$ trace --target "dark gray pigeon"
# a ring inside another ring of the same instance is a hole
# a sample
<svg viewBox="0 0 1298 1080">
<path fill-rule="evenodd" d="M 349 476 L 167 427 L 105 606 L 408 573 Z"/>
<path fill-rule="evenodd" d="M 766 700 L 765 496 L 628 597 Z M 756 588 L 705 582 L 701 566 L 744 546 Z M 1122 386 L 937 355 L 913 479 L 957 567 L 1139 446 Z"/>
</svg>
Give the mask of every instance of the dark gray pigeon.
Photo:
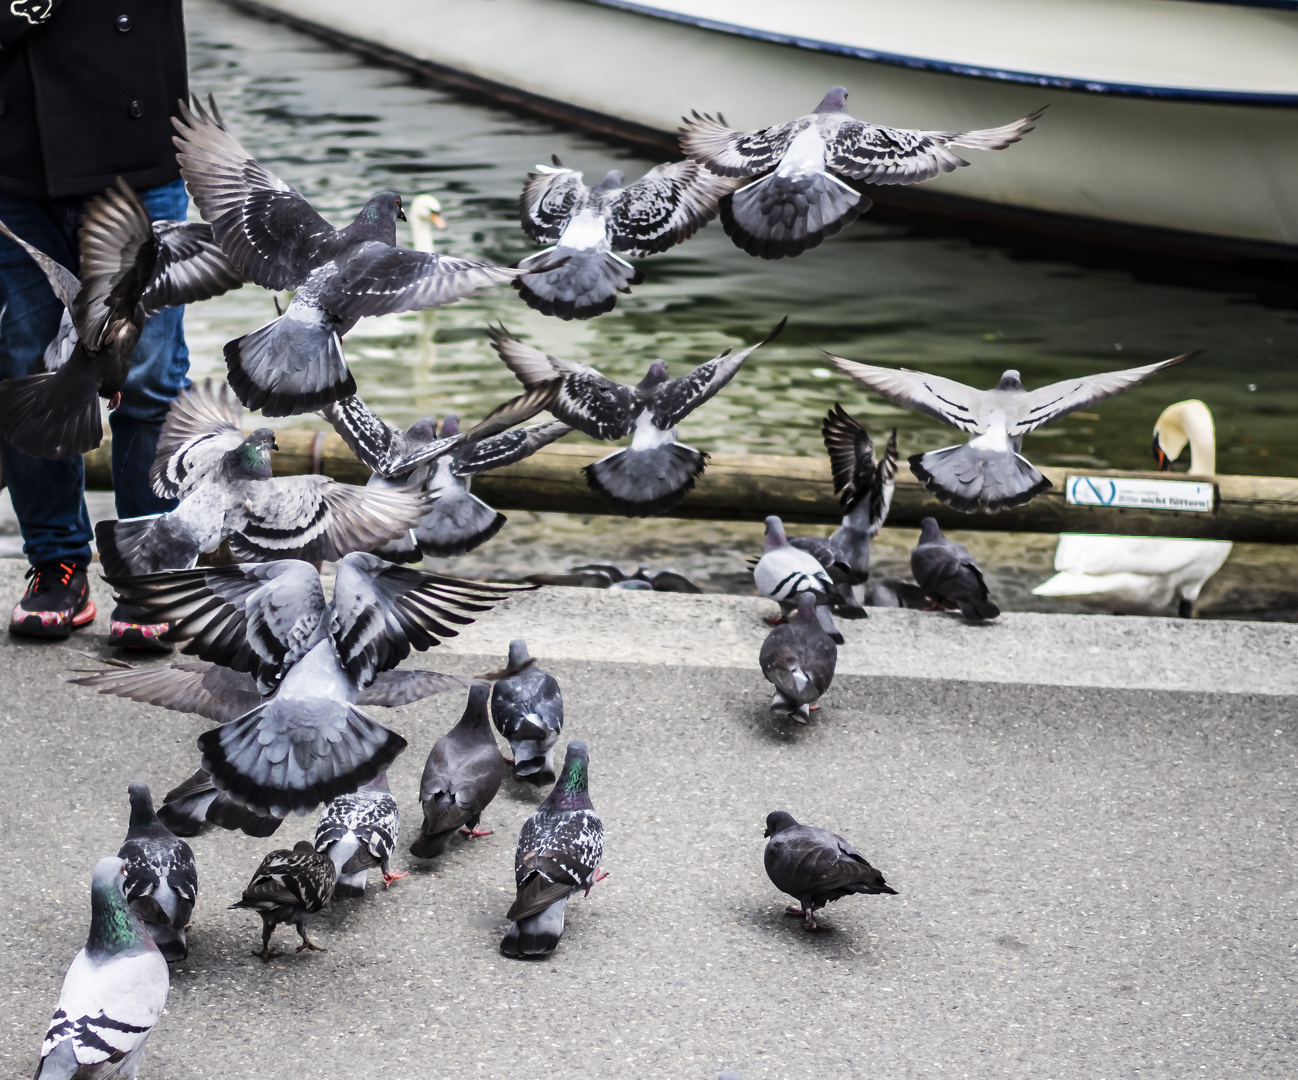
<svg viewBox="0 0 1298 1080">
<path fill-rule="evenodd" d="M 373 195 L 350 225 L 339 231 L 322 219 L 301 194 L 261 165 L 225 128 L 212 98 L 210 115 L 195 99 L 192 109 L 182 103 L 175 122 L 178 164 L 194 202 L 232 265 L 249 280 L 271 290 L 297 290 L 282 317 L 225 345 L 225 358 L 232 386 L 244 404 L 269 416 L 288 416 L 313 411 L 354 394 L 357 386 L 343 355 L 341 339 L 361 317 L 436 307 L 467 297 L 481 288 L 506 283 L 527 272 L 441 254 L 414 251 L 396 246 L 396 220 L 405 220 L 400 197 L 389 190 Z"/>
<path fill-rule="evenodd" d="M 513 281 L 525 302 L 537 311 L 563 319 L 589 319 L 614 308 L 618 291 L 627 293 L 644 275 L 621 256 L 637 258 L 661 252 L 689 238 L 716 215 L 718 200 L 737 185 L 688 160 L 659 165 L 628 186 L 621 170 L 611 170 L 599 184 L 587 188 L 580 172 L 563 167 L 557 156 L 552 156 L 553 166 L 540 165 L 529 175 L 519 203 L 523 229 L 534 242 L 554 244 L 522 261 L 519 268 L 541 267 L 562 260 L 562 265 Z"/>
<path fill-rule="evenodd" d="M 563 380 L 558 396 L 549 409 L 556 418 L 596 440 L 616 440 L 632 435 L 632 445 L 584 468 L 589 487 L 617 513 L 642 518 L 676 507 L 706 468 L 707 455 L 677 441 L 677 424 L 727 385 L 750 355 L 780 333 L 787 320 L 782 320 L 765 339 L 733 354 L 729 350 L 676 379 L 669 379 L 666 362 L 655 359 L 642 381 L 634 386 L 612 381 L 589 366 L 548 355 L 512 337 L 502 328 L 489 330 L 494 350 L 520 381 L 530 388 L 560 376 Z"/>
<path fill-rule="evenodd" d="M 936 600 L 955 604 L 970 622 L 979 622 L 997 617 L 1001 611 L 991 599 L 981 571 L 966 547 L 944 537 L 935 519 L 928 517 L 922 519 L 919 540 L 911 555 L 912 573 L 919 587 Z"/>
<path fill-rule="evenodd" d="M 332 899 L 337 877 L 334 863 L 327 855 L 317 852 L 310 841 L 303 840 L 296 843 L 293 849 L 276 849 L 264 858 L 238 901 L 229 908 L 256 910 L 263 922 L 262 949 L 251 954 L 267 962 L 283 954 L 270 948 L 270 940 L 276 926 L 289 922 L 297 929 L 302 942 L 296 950 L 326 951 L 308 939 L 304 923 L 312 916 L 319 913 Z"/>
<path fill-rule="evenodd" d="M 188 954 L 186 935 L 198 893 L 198 876 L 193 853 L 189 845 L 169 830 L 156 816 L 149 787 L 141 782 L 129 785 L 130 813 L 127 835 L 118 853 L 126 868 L 124 892 L 128 901 L 166 960 L 173 962 L 184 960 Z"/>
<path fill-rule="evenodd" d="M 586 742 L 569 742 L 562 773 L 546 800 L 526 822 L 521 830 L 515 858 L 517 896 L 506 917 L 512 922 L 500 946 L 506 956 L 524 958 L 548 955 L 557 948 L 564 926 L 567 897 L 579 889 L 589 895 L 590 888 L 607 875 L 598 867 L 603 853 L 604 825 L 593 809 L 589 793 L 589 766 Z"/>
<path fill-rule="evenodd" d="M 682 153 L 720 176 L 755 179 L 720 201 L 721 221 L 737 247 L 768 260 L 797 255 L 838 232 L 871 206 L 863 185 L 893 185 L 918 183 L 969 164 L 947 148 L 953 145 L 985 150 L 1002 150 L 1029 133 L 1043 109 L 1002 127 L 965 132 L 921 131 L 885 127 L 857 120 L 846 112 L 847 90 L 832 86 L 813 112 L 792 121 L 751 132 L 729 130 L 722 117 L 693 112 L 679 132 Z"/>
<path fill-rule="evenodd" d="M 818 600 L 816 614 L 820 624 L 836 643 L 842 644 L 844 639 L 835 624 L 829 607 L 834 580 L 816 555 L 793 545 L 787 539 L 781 519 L 772 514 L 765 519 L 764 553 L 752 566 L 754 582 L 761 594 L 777 601 L 782 614 L 765 619 L 769 624 L 778 625 L 796 608 L 798 595 L 807 592 L 814 594 Z M 825 558 L 835 558 L 830 554 L 825 554 Z"/>
<path fill-rule="evenodd" d="M 420 833 L 410 848 L 411 853 L 420 858 L 435 858 L 445 853 L 453 834 L 458 830 L 471 839 L 492 834 L 477 827 L 482 813 L 496 795 L 506 775 L 506 761 L 500 754 L 491 730 L 488 714 L 489 685 L 483 681 L 471 684 L 464 714 L 454 727 L 435 743 L 427 759 L 420 786 L 420 798 L 424 815 Z"/>
<path fill-rule="evenodd" d="M 565 573 L 540 573 L 527 575 L 526 580 L 532 583 L 587 588 L 643 590 L 695 594 L 702 593 L 701 589 L 681 573 L 671 570 L 651 571 L 648 564 L 640 564 L 634 574 L 628 574 L 617 565 L 596 563 L 575 566 Z"/>
<path fill-rule="evenodd" d="M 973 435 L 967 443 L 911 456 L 909 463 L 912 471 L 936 498 L 959 511 L 989 513 L 1024 504 L 1051 487 L 1051 482 L 1020 454 L 1023 436 L 1037 428 L 1081 408 L 1090 407 L 1140 383 L 1152 375 L 1197 355 L 1192 352 L 1154 364 L 1060 381 L 1031 391 L 1025 389 L 1016 370 L 1006 370 L 995 388 L 983 392 L 953 380 L 917 372 L 873 366 L 827 354 L 838 369 L 894 405 L 926 414 Z"/>
<path fill-rule="evenodd" d="M 777 888 L 798 900 L 798 905 L 787 908 L 787 915 L 803 918 L 805 931 L 829 929 L 816 921 L 814 911 L 849 894 L 896 894 L 896 890 L 888 886 L 883 876 L 845 838 L 824 829 L 801 825 L 786 811 L 774 811 L 767 816 L 765 836 L 769 838 L 764 852 L 764 864 L 769 878 Z"/>
<path fill-rule="evenodd" d="M 835 670 L 837 651 L 835 643 L 818 622 L 815 595 L 809 592 L 798 593 L 796 612 L 781 625 L 774 628 L 763 642 L 758 660 L 765 678 L 776 688 L 771 705 L 772 713 L 790 716 L 802 723 L 809 722 L 811 709 L 831 684 Z"/>
<path fill-rule="evenodd" d="M 232 831 L 237 830 L 254 837 L 263 838 L 272 835 L 283 822 L 283 818 L 259 814 L 238 803 L 215 787 L 207 770 L 200 768 L 194 774 L 168 793 L 157 811 L 158 818 L 171 831 L 179 836 L 197 835 L 206 825 L 211 824 Z"/>
<path fill-rule="evenodd" d="M 366 887 L 369 867 L 380 868 L 385 890 L 408 873 L 391 873 L 389 863 L 397 842 L 400 825 L 399 809 L 391 793 L 385 772 L 355 791 L 335 798 L 325 807 L 315 834 L 315 850 L 329 856 L 335 866 L 337 877 L 334 898 L 363 896 Z"/>
<path fill-rule="evenodd" d="M 539 668 L 529 655 L 524 639 L 510 641 L 507 668 L 485 677 L 493 680 L 491 695 L 491 713 L 496 729 L 509 742 L 513 755 L 515 778 L 537 784 L 552 783 L 556 776 L 553 763 L 554 749 L 563 726 L 564 714 L 562 697 L 558 683 L 553 677 Z"/>
</svg>

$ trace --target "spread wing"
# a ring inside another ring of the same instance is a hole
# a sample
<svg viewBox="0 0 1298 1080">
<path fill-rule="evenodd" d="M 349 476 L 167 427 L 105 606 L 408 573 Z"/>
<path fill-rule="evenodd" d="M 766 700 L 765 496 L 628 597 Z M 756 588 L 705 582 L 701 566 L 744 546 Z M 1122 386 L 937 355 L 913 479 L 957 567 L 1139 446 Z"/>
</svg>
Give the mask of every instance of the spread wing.
<svg viewBox="0 0 1298 1080">
<path fill-rule="evenodd" d="M 977 412 L 984 392 L 949 379 L 917 372 L 873 366 L 826 354 L 838 369 L 894 405 L 923 413 L 967 432 L 980 433 L 983 429 Z"/>
<path fill-rule="evenodd" d="M 439 457 L 464 441 L 464 434 L 413 446 L 404 433 L 385 422 L 372 411 L 358 395 L 352 395 L 321 410 L 320 414 L 329 422 L 360 461 L 373 472 L 385 478 L 402 476 L 418 464 Z M 407 455 L 418 455 L 413 464 L 403 459 Z"/>
<path fill-rule="evenodd" d="M 152 310 L 191 303 L 215 297 L 242 286 L 244 279 L 222 252 L 211 226 L 204 222 L 155 221 L 152 226 L 158 249 L 153 277 L 140 300 L 146 309 Z"/>
<path fill-rule="evenodd" d="M 563 422 L 551 421 L 524 428 L 517 428 L 481 441 L 469 447 L 459 455 L 455 470 L 461 476 L 476 475 L 520 461 L 534 454 L 537 450 L 570 433 L 574 429 Z"/>
<path fill-rule="evenodd" d="M 0 220 L 0 233 L 21 247 L 37 264 L 45 275 L 55 295 L 68 311 L 72 308 L 81 284 L 74 273 L 12 232 L 4 222 Z"/>
<path fill-rule="evenodd" d="M 876 523 L 881 527 L 887 515 L 893 493 L 898 460 L 896 428 L 891 432 L 882 457 L 875 465 L 873 441 L 863 426 L 836 403 L 822 423 L 822 437 L 830 458 L 834 487 L 844 511 L 850 512 L 864 500 L 869 500 L 869 520 L 872 526 Z"/>
<path fill-rule="evenodd" d="M 520 198 L 520 219 L 523 229 L 532 240 L 538 243 L 552 243 L 558 240 L 571 217 L 585 204 L 588 191 L 582 180 L 582 173 L 562 166 L 558 158 L 553 156 L 554 166 L 538 165 L 535 172 L 530 172 Z"/>
<path fill-rule="evenodd" d="M 623 189 L 609 204 L 612 245 L 632 256 L 640 257 L 663 251 L 687 239 L 717 215 L 719 200 L 737 186 L 735 182 L 721 177 L 691 159 L 655 166 L 640 179 Z"/>
<path fill-rule="evenodd" d="M 1026 393 L 1015 402 L 1018 418 L 1009 425 L 1010 436 L 1020 436 L 1070 412 L 1091 406 L 1138 384 L 1157 372 L 1180 364 L 1199 354 L 1192 352 L 1153 364 L 1057 382 Z"/>
<path fill-rule="evenodd" d="M 704 164 L 711 172 L 724 177 L 754 177 L 774 169 L 786 152 L 796 135 L 809 121 L 805 118 L 751 132 L 734 131 L 726 126 L 722 117 L 695 112 L 689 117 L 682 117 L 684 126 L 678 131 L 682 152 L 689 158 Z"/>
<path fill-rule="evenodd" d="M 100 694 L 106 694 L 179 712 L 191 713 L 222 723 L 235 719 L 260 704 L 263 699 L 255 681 L 249 674 L 202 662 L 186 662 L 170 665 L 155 665 L 93 673 L 68 682 L 96 689 Z"/>
<path fill-rule="evenodd" d="M 241 428 L 242 408 L 225 381 L 214 387 L 211 378 L 182 391 L 171 404 L 158 441 L 156 455 L 149 474 L 152 488 L 160 498 L 178 498 L 198 481 L 213 473 L 226 453 L 239 445 L 244 438 Z"/>
<path fill-rule="evenodd" d="M 72 312 L 80 340 L 89 351 L 96 352 L 102 347 L 110 322 L 132 314 L 153 275 L 156 262 L 156 247 L 151 219 L 134 190 L 119 177 L 116 186 L 90 200 L 81 220 L 79 241 L 81 286 Z"/>
<path fill-rule="evenodd" d="M 663 431 L 676 426 L 686 415 L 708 400 L 730 381 L 749 356 L 780 333 L 787 322 L 786 317 L 765 338 L 754 345 L 734 353 L 727 352 L 713 360 L 700 365 L 687 374 L 662 385 L 654 395 L 651 407 L 655 425 Z"/>
</svg>

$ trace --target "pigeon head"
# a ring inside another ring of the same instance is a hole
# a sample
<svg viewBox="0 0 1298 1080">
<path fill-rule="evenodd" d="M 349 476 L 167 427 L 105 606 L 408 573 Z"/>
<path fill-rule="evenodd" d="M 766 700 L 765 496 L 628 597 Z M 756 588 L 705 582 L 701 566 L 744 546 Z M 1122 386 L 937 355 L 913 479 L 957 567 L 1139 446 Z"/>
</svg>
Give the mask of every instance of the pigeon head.
<svg viewBox="0 0 1298 1080">
<path fill-rule="evenodd" d="M 91 897 L 92 912 L 90 930 L 86 945 L 86 952 L 93 960 L 126 952 L 156 947 L 130 909 L 124 894 L 125 876 L 125 864 L 120 858 L 110 857 L 99 860 L 92 874 Z"/>
<path fill-rule="evenodd" d="M 566 811 L 593 809 L 588 786 L 588 750 L 585 741 L 573 741 L 568 744 L 563 769 L 554 787 L 543 805 L 545 809 Z"/>
<path fill-rule="evenodd" d="M 454 414 L 448 414 L 442 421 L 440 429 L 440 437 L 444 438 L 451 437 L 460 434 L 459 418 Z"/>
<path fill-rule="evenodd" d="M 437 438 L 436 423 L 432 417 L 424 417 L 419 419 L 407 429 L 406 436 L 408 440 L 422 444 L 432 443 Z"/>
<path fill-rule="evenodd" d="M 621 189 L 625 184 L 625 180 L 624 173 L 620 170 L 615 169 L 607 172 L 605 178 L 597 185 L 596 190 L 604 190 L 602 191 Z"/>
<path fill-rule="evenodd" d="M 772 514 L 765 519 L 765 537 L 764 544 L 766 551 L 786 546 L 787 540 L 781 518 Z"/>
<path fill-rule="evenodd" d="M 1023 392 L 1024 388 L 1021 380 L 1020 373 L 1016 370 L 1011 369 L 1004 372 L 1001 377 L 995 389 L 999 391 L 1014 391 Z"/>
<path fill-rule="evenodd" d="M 935 519 L 931 517 L 924 517 L 921 522 L 921 530 L 919 539 L 919 543 L 932 543 L 941 539 L 943 535 Z"/>
<path fill-rule="evenodd" d="M 392 246 L 396 245 L 396 220 L 406 220 L 399 194 L 392 191 L 381 191 L 373 196 L 360 211 L 356 218 L 346 231 L 354 238 L 360 240 L 372 239 Z"/>
<path fill-rule="evenodd" d="M 510 641 L 508 656 L 508 666 L 511 670 L 519 668 L 529 663 L 530 657 L 525 641 L 521 638 Z"/>
<path fill-rule="evenodd" d="M 769 838 L 789 829 L 797 827 L 799 823 L 787 811 L 773 811 L 766 817 L 766 828 L 764 836 Z"/>
<path fill-rule="evenodd" d="M 237 447 L 227 453 L 224 458 L 228 474 L 234 478 L 249 479 L 266 479 L 271 477 L 272 471 L 270 451 L 278 449 L 273 430 L 263 428 L 255 431 Z"/>
<path fill-rule="evenodd" d="M 797 607 L 793 618 L 798 622 L 814 624 L 818 625 L 816 595 L 808 591 L 804 591 L 797 594 Z"/>
<path fill-rule="evenodd" d="M 130 814 L 127 839 L 148 835 L 164 835 L 169 832 L 157 818 L 150 790 L 147 784 L 136 782 L 129 785 L 128 790 L 130 805 Z"/>
<path fill-rule="evenodd" d="M 833 86 L 827 92 L 824 97 L 814 111 L 816 113 L 836 113 L 845 111 L 848 94 L 845 88 L 841 86 Z"/>
<path fill-rule="evenodd" d="M 659 359 L 652 362 L 639 385 L 643 390 L 660 385 L 669 380 L 668 369 L 665 361 Z"/>
<path fill-rule="evenodd" d="M 485 681 L 473 681 L 470 686 L 465 710 L 456 727 L 462 730 L 487 732 L 490 739 L 490 726 L 488 708 L 491 684 Z"/>
</svg>

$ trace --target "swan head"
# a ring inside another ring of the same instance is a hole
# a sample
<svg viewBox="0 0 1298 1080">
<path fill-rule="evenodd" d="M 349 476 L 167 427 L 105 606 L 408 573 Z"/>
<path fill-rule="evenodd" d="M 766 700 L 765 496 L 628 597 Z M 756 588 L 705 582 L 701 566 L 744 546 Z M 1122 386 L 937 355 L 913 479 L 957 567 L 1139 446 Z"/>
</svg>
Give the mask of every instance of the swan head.
<svg viewBox="0 0 1298 1080">
<path fill-rule="evenodd" d="M 409 207 L 408 217 L 416 251 L 433 252 L 432 228 L 444 230 L 448 227 L 441 215 L 441 206 L 437 198 L 427 193 L 421 193 L 414 198 Z"/>
<path fill-rule="evenodd" d="M 1205 403 L 1196 398 L 1172 404 L 1165 409 L 1154 426 L 1152 451 L 1160 471 L 1169 471 L 1172 463 L 1188 444 L 1191 452 L 1190 473 L 1197 475 L 1213 475 L 1216 471 L 1215 427 L 1211 413 Z"/>
</svg>

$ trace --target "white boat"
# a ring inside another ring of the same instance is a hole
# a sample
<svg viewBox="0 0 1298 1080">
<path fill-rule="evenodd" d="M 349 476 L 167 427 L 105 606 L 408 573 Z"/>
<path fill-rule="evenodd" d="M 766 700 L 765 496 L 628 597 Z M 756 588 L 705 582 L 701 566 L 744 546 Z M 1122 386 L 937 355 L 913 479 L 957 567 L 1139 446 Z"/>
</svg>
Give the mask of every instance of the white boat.
<svg viewBox="0 0 1298 1080">
<path fill-rule="evenodd" d="M 1101 244 L 1134 245 L 1202 255 L 1298 261 L 1298 3 L 1276 0 L 1221 2 L 1166 0 L 812 0 L 799 4 L 762 0 L 402 0 L 360 5 L 353 0 L 230 0 L 237 5 L 450 82 L 670 154 L 679 117 L 693 109 L 722 113 L 732 126 L 752 130 L 809 112 L 830 84 L 848 87 L 852 114 L 876 122 L 921 129 L 977 129 L 1002 124 L 1049 105 L 1035 132 L 1005 152 L 972 155 L 973 165 L 914 188 L 877 188 L 876 201 L 989 220 Z"/>
</svg>

